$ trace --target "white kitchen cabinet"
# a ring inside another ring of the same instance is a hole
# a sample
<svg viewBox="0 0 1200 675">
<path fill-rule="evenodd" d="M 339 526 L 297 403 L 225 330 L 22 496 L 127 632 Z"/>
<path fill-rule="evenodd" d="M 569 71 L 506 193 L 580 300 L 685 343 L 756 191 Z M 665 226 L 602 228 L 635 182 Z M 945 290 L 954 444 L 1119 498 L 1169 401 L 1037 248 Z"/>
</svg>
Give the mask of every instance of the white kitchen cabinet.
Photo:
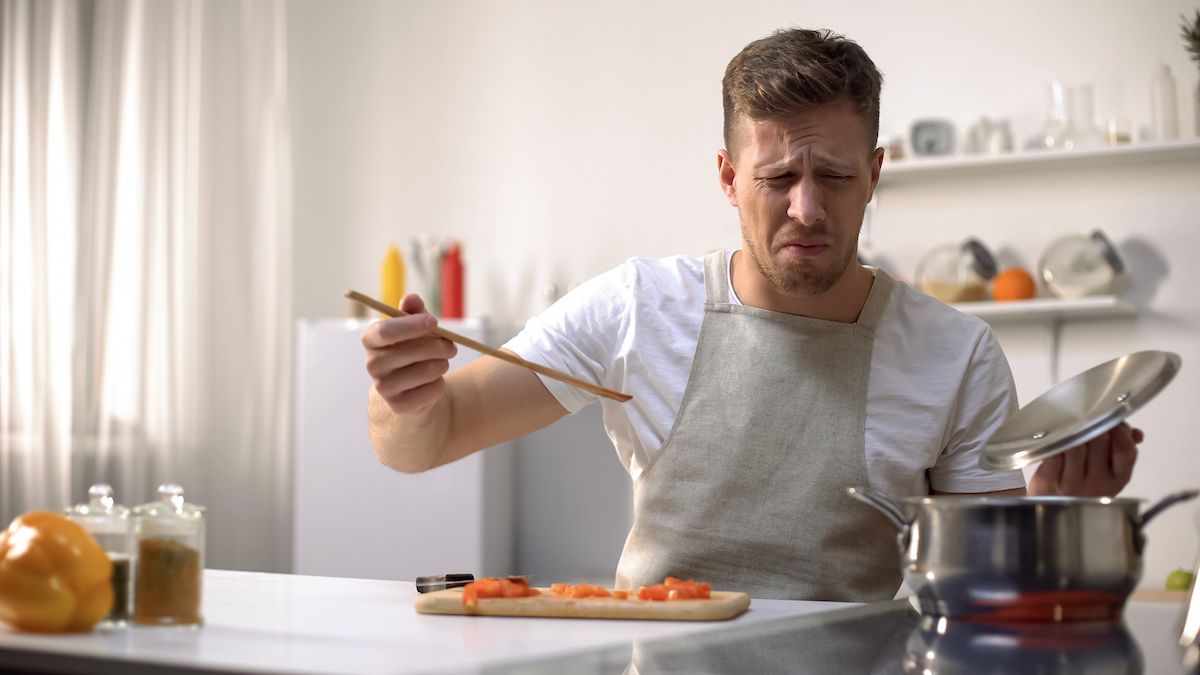
<svg viewBox="0 0 1200 675">
<path fill-rule="evenodd" d="M 311 320 L 298 323 L 295 401 L 293 571 L 302 574 L 400 580 L 411 580 L 420 575 L 457 572 L 491 575 L 513 574 L 514 449 L 511 443 L 492 448 L 454 463 L 420 474 L 401 474 L 380 464 L 370 447 L 367 422 L 367 395 L 372 382 L 364 367 L 365 355 L 359 339 L 369 320 Z M 479 319 L 440 321 L 442 327 L 484 342 L 489 340 L 487 324 Z M 456 369 L 480 355 L 462 347 L 450 366 Z"/>
</svg>

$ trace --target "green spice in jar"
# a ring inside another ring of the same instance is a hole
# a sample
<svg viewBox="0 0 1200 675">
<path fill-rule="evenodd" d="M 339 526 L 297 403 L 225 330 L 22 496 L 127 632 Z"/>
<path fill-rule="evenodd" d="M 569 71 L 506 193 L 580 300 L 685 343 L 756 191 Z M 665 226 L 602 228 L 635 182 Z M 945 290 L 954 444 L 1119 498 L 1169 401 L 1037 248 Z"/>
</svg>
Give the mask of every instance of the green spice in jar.
<svg viewBox="0 0 1200 675">
<path fill-rule="evenodd" d="M 139 542 L 139 552 L 135 589 L 135 623 L 159 625 L 185 625 L 201 623 L 200 609 L 201 575 L 199 551 L 171 539 L 154 537 L 143 539 Z"/>
</svg>

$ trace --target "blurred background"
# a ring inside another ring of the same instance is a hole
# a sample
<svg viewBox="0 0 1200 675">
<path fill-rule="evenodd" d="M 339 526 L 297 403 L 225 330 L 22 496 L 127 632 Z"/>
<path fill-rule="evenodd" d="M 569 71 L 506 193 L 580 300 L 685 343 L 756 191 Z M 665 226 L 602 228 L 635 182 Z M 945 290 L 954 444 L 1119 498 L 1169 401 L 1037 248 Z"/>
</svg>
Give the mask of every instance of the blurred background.
<svg viewBox="0 0 1200 675">
<path fill-rule="evenodd" d="M 1009 356 L 1023 404 L 1066 376 L 1142 348 L 1178 351 L 1185 366 L 1175 382 L 1132 421 L 1148 435 L 1127 495 L 1153 498 L 1196 483 L 1200 464 L 1190 420 L 1200 396 L 1200 303 L 1187 275 L 1200 251 L 1199 67 L 1182 32 L 1199 10 L 1194 0 L 953 2 L 643 2 L 461 1 L 443 2 L 3 0 L 0 50 L 0 518 L 81 501 L 92 482 L 110 482 L 128 506 L 146 501 L 160 482 L 177 481 L 209 512 L 209 567 L 396 578 L 442 572 L 528 573 L 545 580 L 610 579 L 630 519 L 630 487 L 593 406 L 537 434 L 419 477 L 394 474 L 377 463 L 366 442 L 366 377 L 357 338 L 367 323 L 341 297 L 347 287 L 378 295 L 387 248 L 396 245 L 409 291 L 441 295 L 446 251 L 457 241 L 463 270 L 462 313 L 448 324 L 499 345 L 566 290 L 632 256 L 696 255 L 739 244 L 737 216 L 718 190 L 715 158 L 721 142 L 720 82 L 726 64 L 746 43 L 785 26 L 826 27 L 860 42 L 884 74 L 880 141 L 890 153 L 862 234 L 862 258 L 914 283 L 931 253 L 976 237 L 1004 268 L 1021 268 L 1037 278 L 1034 305 L 985 302 L 963 308 L 987 316 Z M 1054 243 L 1100 229 L 1125 267 L 1119 278 L 1087 289 L 1083 301 L 1041 283 L 1044 255 Z M 1150 525 L 1145 586 L 1158 587 L 1171 569 L 1194 565 L 1200 528 L 1195 506 L 1170 510 Z"/>
</svg>

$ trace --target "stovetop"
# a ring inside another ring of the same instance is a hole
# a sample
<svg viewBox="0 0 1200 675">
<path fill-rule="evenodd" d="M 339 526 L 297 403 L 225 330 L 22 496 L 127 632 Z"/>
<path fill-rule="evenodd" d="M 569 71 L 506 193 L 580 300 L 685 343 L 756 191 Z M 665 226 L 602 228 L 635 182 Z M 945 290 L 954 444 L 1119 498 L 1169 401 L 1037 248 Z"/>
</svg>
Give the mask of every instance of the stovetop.
<svg viewBox="0 0 1200 675">
<path fill-rule="evenodd" d="M 964 673 L 1014 674 L 1071 673 L 1200 675 L 1200 667 L 1184 664 L 1185 653 L 1177 644 L 1182 609 L 1175 603 L 1130 602 L 1121 622 L 1041 624 L 982 624 L 919 615 L 908 602 L 902 600 L 744 625 L 714 626 L 713 631 L 579 652 L 567 656 L 510 664 L 486 670 L 488 674 L 601 673 L 649 675 L 655 673 L 910 673 L 936 675 Z"/>
</svg>

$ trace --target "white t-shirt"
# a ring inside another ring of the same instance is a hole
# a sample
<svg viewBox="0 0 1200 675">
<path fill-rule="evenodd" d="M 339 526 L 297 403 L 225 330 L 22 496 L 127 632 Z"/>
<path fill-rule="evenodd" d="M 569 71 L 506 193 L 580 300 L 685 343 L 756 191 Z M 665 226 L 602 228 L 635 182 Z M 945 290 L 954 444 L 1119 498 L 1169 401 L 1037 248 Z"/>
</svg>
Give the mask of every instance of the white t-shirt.
<svg viewBox="0 0 1200 675">
<path fill-rule="evenodd" d="M 1008 361 L 986 323 L 898 282 L 876 327 L 866 403 L 865 452 L 870 486 L 896 496 L 928 494 L 930 489 L 946 492 L 985 492 L 1026 486 L 1021 471 L 990 472 L 979 467 L 979 453 L 989 436 L 1018 405 Z M 542 382 L 570 413 L 602 399 L 604 424 L 621 460 L 635 481 L 660 451 L 678 415 L 704 316 L 704 267 L 702 257 L 675 256 L 661 259 L 634 258 L 576 288 L 540 315 L 531 319 L 521 333 L 504 345 L 522 357 L 632 395 L 632 401 L 620 404 L 542 376 Z M 729 280 L 731 302 L 740 303 Z"/>
</svg>

